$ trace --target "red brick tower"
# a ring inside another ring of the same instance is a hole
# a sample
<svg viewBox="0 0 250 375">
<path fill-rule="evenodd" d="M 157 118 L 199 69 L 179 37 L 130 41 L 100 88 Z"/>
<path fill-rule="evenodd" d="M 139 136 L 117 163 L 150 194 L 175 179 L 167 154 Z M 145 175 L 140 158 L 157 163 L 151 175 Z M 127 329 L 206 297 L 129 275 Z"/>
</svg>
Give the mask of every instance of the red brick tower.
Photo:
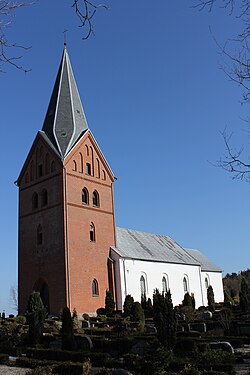
<svg viewBox="0 0 250 375">
<path fill-rule="evenodd" d="M 113 292 L 113 278 L 109 255 L 110 246 L 115 245 L 115 223 L 113 193 L 114 176 L 88 127 L 66 49 L 64 48 L 63 55 L 42 130 L 38 132 L 18 179 L 19 193 L 19 235 L 18 262 L 19 312 L 24 314 L 29 294 L 34 290 L 40 291 L 44 303 L 50 312 L 57 313 L 65 306 L 80 313 L 93 313 L 98 308 L 104 306 L 105 294 L 108 288 Z"/>
</svg>

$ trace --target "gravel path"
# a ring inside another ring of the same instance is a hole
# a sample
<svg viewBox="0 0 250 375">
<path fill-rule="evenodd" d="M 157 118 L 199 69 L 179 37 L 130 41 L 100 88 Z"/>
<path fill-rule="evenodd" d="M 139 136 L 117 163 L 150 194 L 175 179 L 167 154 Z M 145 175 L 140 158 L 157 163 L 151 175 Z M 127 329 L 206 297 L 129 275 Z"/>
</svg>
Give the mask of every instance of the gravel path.
<svg viewBox="0 0 250 375">
<path fill-rule="evenodd" d="M 30 369 L 25 368 L 11 367 L 3 365 L 0 365 L 0 375 L 26 375 L 29 370 Z"/>
</svg>

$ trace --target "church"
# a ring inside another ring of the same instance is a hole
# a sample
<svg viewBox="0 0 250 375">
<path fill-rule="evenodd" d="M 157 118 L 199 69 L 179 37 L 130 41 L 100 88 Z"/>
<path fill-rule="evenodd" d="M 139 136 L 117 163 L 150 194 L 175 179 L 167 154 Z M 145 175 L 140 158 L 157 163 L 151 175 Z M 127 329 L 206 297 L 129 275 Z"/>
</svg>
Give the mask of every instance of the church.
<svg viewBox="0 0 250 375">
<path fill-rule="evenodd" d="M 94 314 L 97 309 L 104 306 L 106 290 L 111 290 L 118 310 L 122 310 L 126 295 L 130 294 L 139 302 L 142 295 L 152 298 L 153 291 L 157 288 L 162 291 L 170 290 L 174 306 L 180 304 L 186 292 L 194 295 L 196 306 L 207 305 L 207 289 L 210 284 L 213 288 L 216 302 L 223 302 L 222 270 L 199 251 L 182 247 L 170 237 L 116 227 L 114 204 L 114 187 L 115 177 L 109 165 L 88 126 L 67 51 L 65 46 L 44 122 L 31 147 L 17 181 L 19 193 L 18 244 L 18 284 L 19 314 L 25 313 L 29 295 L 33 291 L 39 291 L 45 305 L 50 313 L 58 314 L 66 305 L 71 311 L 75 308 L 79 314 L 84 313 Z"/>
</svg>

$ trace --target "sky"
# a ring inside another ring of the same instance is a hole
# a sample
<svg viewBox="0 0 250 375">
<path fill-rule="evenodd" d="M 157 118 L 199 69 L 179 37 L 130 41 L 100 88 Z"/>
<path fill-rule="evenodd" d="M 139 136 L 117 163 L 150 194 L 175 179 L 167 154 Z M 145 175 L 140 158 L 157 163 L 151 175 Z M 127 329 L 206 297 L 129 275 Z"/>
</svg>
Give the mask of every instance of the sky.
<svg viewBox="0 0 250 375">
<path fill-rule="evenodd" d="M 157 0 L 154 4 L 149 0 L 107 0 L 110 10 L 99 9 L 93 20 L 95 35 L 84 41 L 82 30 L 71 6 L 72 0 L 41 0 L 33 5 L 18 10 L 7 30 L 8 39 L 18 44 L 31 46 L 30 50 L 16 52 L 24 56 L 19 62 L 31 71 L 26 73 L 5 65 L 5 73 L 0 73 L 1 102 L 1 128 L 2 134 L 0 152 L 2 169 L 0 191 L 1 216 L 0 235 L 0 311 L 13 312 L 9 289 L 17 284 L 18 189 L 14 184 L 37 133 L 42 127 L 63 50 L 63 31 L 67 29 L 67 48 L 89 126 L 116 177 L 115 192 L 116 224 L 121 227 L 170 236 L 182 246 L 200 250 L 223 269 L 223 274 L 240 271 L 249 268 L 249 214 L 250 210 L 249 191 L 250 185 L 244 182 L 232 180 L 232 176 L 216 166 L 216 161 L 224 156 L 225 150 L 220 132 L 226 128 L 234 133 L 232 140 L 236 147 L 245 144 L 249 148 L 249 138 L 244 120 L 249 114 L 249 105 L 240 104 L 242 91 L 238 86 L 229 81 L 221 69 L 222 59 L 213 37 L 222 44 L 239 31 L 240 21 L 228 16 L 224 9 L 217 9 L 212 12 L 200 11 L 192 6 L 195 0 Z"/>
</svg>

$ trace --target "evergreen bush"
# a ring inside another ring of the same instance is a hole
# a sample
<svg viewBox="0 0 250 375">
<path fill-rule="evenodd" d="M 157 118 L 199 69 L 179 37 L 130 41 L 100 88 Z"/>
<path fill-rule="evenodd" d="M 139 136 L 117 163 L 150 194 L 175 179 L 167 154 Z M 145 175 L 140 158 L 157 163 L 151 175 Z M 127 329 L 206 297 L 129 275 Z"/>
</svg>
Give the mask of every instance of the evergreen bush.
<svg viewBox="0 0 250 375">
<path fill-rule="evenodd" d="M 31 345 L 35 345 L 39 343 L 40 343 L 42 336 L 43 326 L 47 311 L 45 309 L 39 292 L 38 292 L 33 291 L 29 297 L 26 312 L 25 314 L 27 322 L 29 326 L 29 342 Z"/>
<path fill-rule="evenodd" d="M 127 317 L 131 315 L 132 307 L 134 303 L 134 299 L 131 295 L 127 295 L 125 299 L 123 308 L 124 312 L 124 317 Z"/>
<path fill-rule="evenodd" d="M 111 291 L 107 290 L 106 289 L 105 305 L 105 309 L 107 316 L 111 316 L 114 313 L 115 305 L 114 299 L 112 294 Z"/>
<path fill-rule="evenodd" d="M 62 349 L 65 350 L 73 350 L 75 346 L 73 328 L 73 319 L 72 319 L 70 311 L 68 307 L 66 307 L 63 309 L 62 320 Z"/>
<path fill-rule="evenodd" d="M 215 305 L 214 294 L 213 287 L 210 285 L 207 289 L 207 293 L 208 309 L 212 312 L 216 311 L 215 310 Z"/>
<path fill-rule="evenodd" d="M 242 311 L 244 312 L 248 312 L 250 309 L 250 290 L 249 285 L 244 276 L 241 281 L 241 289 L 239 294 L 240 302 L 240 306 Z"/>
<path fill-rule="evenodd" d="M 131 319 L 132 321 L 137 322 L 137 328 L 139 331 L 143 331 L 145 324 L 145 317 L 144 312 L 140 303 L 138 302 L 134 302 L 133 306 L 132 304 L 131 315 Z"/>
<path fill-rule="evenodd" d="M 175 343 L 176 335 L 176 320 L 172 302 L 171 295 L 170 291 L 161 294 L 157 288 L 154 292 L 153 297 L 154 322 L 157 332 L 157 336 L 159 340 L 164 347 L 168 349 L 172 349 Z"/>
</svg>

